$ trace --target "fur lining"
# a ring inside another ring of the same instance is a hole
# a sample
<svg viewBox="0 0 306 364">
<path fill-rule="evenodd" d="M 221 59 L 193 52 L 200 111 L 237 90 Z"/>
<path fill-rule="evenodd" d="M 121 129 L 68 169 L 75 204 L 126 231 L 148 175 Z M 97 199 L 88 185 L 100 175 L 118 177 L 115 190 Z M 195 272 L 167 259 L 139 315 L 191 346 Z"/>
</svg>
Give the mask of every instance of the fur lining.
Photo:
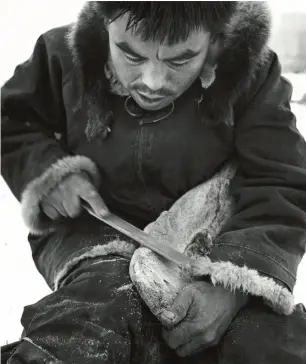
<svg viewBox="0 0 306 364">
<path fill-rule="evenodd" d="M 270 53 L 267 48 L 267 44 L 270 33 L 271 21 L 268 5 L 264 2 L 255 1 L 249 2 L 242 1 L 235 3 L 227 17 L 221 25 L 217 37 L 216 43 L 212 44 L 200 77 L 203 88 L 203 101 L 200 105 L 203 117 L 201 121 L 215 124 L 220 123 L 233 124 L 233 105 L 240 95 L 243 95 L 250 84 L 256 77 L 256 72 L 268 62 Z M 108 32 L 104 29 L 103 18 L 103 2 L 94 2 L 87 2 L 67 35 L 67 42 L 72 54 L 80 85 L 83 89 L 84 101 L 88 114 L 88 120 L 85 132 L 89 141 L 97 137 L 104 139 L 108 134 L 113 115 L 108 102 L 108 94 L 111 85 L 105 74 L 104 69 L 100 64 L 106 64 L 108 60 Z"/>
<path fill-rule="evenodd" d="M 133 254 L 137 247 L 134 244 L 119 240 L 115 240 L 103 245 L 98 245 L 94 247 L 90 250 L 80 255 L 73 258 L 65 264 L 63 268 L 58 272 L 54 280 L 54 290 L 56 290 L 60 287 L 60 283 L 63 279 L 73 267 L 85 259 L 108 255 L 115 254 L 125 258 L 131 258 Z"/>
<path fill-rule="evenodd" d="M 21 201 L 21 210 L 23 219 L 32 234 L 40 235 L 41 234 L 53 231 L 52 222 L 53 221 L 45 222 L 41 221 L 40 203 L 44 197 L 48 195 L 64 178 L 70 174 L 84 172 L 88 173 L 94 185 L 98 186 L 100 182 L 100 175 L 97 167 L 90 159 L 84 156 L 69 156 L 59 160 L 48 168 L 43 174 L 29 183 L 26 187 L 22 194 Z"/>
<path fill-rule="evenodd" d="M 244 266 L 245 267 L 240 267 L 229 262 L 213 262 L 207 257 L 196 258 L 196 259 L 190 263 L 190 267 L 188 267 L 194 276 L 210 275 L 211 281 L 214 285 L 219 284 L 234 291 L 237 290 L 241 290 L 246 293 L 256 296 L 263 297 L 266 303 L 276 312 L 280 314 L 290 315 L 294 309 L 294 298 L 288 289 L 279 285 L 271 278 L 265 276 L 261 276 L 257 271 Z"/>
</svg>

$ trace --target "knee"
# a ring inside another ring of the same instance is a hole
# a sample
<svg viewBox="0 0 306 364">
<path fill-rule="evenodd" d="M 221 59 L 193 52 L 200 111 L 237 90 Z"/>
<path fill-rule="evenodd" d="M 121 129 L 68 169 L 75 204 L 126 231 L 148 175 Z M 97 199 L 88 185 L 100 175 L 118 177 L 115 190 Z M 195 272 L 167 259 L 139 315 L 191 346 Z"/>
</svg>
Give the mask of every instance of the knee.
<svg viewBox="0 0 306 364">
<path fill-rule="evenodd" d="M 94 278 L 99 276 L 105 287 L 110 286 L 118 286 L 123 285 L 130 281 L 129 272 L 129 260 L 123 257 L 112 255 L 108 256 L 102 256 L 91 258 L 87 258 L 75 264 L 71 264 L 71 269 L 67 269 L 67 271 L 64 277 L 60 282 L 60 286 L 61 288 L 72 284 L 76 284 L 81 281 L 94 279 Z"/>
<path fill-rule="evenodd" d="M 275 314 L 271 308 L 267 306 L 260 300 L 255 299 L 241 311 L 240 311 L 230 326 L 219 345 L 219 353 L 223 360 L 219 363 L 236 364 L 237 357 L 241 358 L 241 362 L 252 363 L 260 363 L 267 364 L 273 362 L 282 364 L 291 363 L 302 363 L 306 361 L 305 343 L 306 321 L 306 313 L 296 312 L 288 316 Z"/>
</svg>

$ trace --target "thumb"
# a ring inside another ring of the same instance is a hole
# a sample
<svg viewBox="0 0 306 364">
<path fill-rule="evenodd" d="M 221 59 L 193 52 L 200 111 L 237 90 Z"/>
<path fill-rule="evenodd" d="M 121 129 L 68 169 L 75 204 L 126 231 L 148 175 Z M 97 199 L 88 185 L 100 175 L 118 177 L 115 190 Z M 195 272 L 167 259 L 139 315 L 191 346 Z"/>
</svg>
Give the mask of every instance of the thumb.
<svg viewBox="0 0 306 364">
<path fill-rule="evenodd" d="M 159 318 L 161 322 L 162 323 L 168 326 L 172 326 L 184 319 L 187 314 L 187 313 L 192 302 L 192 298 L 193 298 L 192 294 L 189 289 L 185 289 L 180 292 L 176 297 L 172 305 L 161 313 Z"/>
</svg>

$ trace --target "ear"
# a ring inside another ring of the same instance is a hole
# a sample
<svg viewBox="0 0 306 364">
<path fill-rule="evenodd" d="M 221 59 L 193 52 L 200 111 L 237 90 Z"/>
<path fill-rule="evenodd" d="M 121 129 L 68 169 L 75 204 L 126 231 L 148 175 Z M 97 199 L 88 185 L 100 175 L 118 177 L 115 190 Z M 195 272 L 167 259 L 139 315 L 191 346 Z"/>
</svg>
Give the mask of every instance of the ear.
<svg viewBox="0 0 306 364">
<path fill-rule="evenodd" d="M 222 42 L 222 37 L 219 35 L 211 35 L 211 40 L 207 55 L 202 69 L 199 78 L 200 76 L 201 83 L 203 88 L 208 88 L 215 80 L 215 71 L 217 67 L 217 64 L 218 58 L 221 52 L 223 41 Z"/>
</svg>

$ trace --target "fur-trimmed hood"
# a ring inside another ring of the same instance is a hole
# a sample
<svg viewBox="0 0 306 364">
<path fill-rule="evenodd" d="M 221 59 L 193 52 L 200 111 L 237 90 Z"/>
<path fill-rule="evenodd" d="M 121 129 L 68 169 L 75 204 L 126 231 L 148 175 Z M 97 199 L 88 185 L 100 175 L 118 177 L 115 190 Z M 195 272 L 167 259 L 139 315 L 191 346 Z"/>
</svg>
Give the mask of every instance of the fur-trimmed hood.
<svg viewBox="0 0 306 364">
<path fill-rule="evenodd" d="M 232 2 L 231 12 L 220 27 L 217 53 L 212 49 L 209 53 L 202 70 L 201 79 L 203 87 L 202 102 L 200 106 L 204 122 L 233 124 L 233 105 L 237 99 L 248 87 L 256 75 L 256 71 L 264 65 L 267 60 L 269 52 L 267 46 L 271 24 L 270 13 L 266 2 L 255 2 Z M 73 60 L 83 92 L 84 98 L 88 112 L 88 118 L 86 130 L 87 139 L 91 140 L 96 137 L 106 138 L 113 115 L 108 103 L 108 96 L 110 83 L 101 64 L 107 64 L 108 56 L 108 36 L 107 31 L 103 29 L 103 2 L 87 2 L 81 11 L 76 22 L 72 25 L 67 37 L 69 47 L 73 55 Z"/>
</svg>

